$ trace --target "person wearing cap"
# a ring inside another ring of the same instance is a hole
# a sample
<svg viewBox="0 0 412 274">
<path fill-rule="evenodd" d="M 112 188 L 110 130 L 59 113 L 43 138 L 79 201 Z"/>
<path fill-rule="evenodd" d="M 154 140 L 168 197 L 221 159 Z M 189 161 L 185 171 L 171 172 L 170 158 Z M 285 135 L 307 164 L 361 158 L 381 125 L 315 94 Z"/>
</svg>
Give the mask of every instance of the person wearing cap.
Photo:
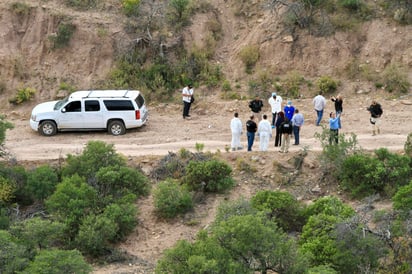
<svg viewBox="0 0 412 274">
<path fill-rule="evenodd" d="M 290 121 L 291 120 L 293 116 L 295 111 L 295 107 L 293 106 L 291 101 L 289 100 L 288 100 L 287 104 L 284 108 L 285 117 Z"/>
<path fill-rule="evenodd" d="M 257 125 L 254 121 L 254 117 L 255 116 L 251 115 L 249 120 L 246 123 L 247 136 L 248 146 L 247 150 L 250 151 L 252 151 L 252 147 L 254 142 L 255 136 L 255 134 L 257 130 Z"/>
<path fill-rule="evenodd" d="M 189 84 L 185 87 L 184 87 L 182 91 L 183 101 L 184 106 L 183 107 L 183 119 L 187 119 L 186 118 L 190 119 L 190 117 L 189 113 L 191 105 L 194 100 L 193 93 L 194 95 L 194 90 L 192 84 Z"/>
<path fill-rule="evenodd" d="M 282 97 L 276 94 L 278 93 L 274 92 L 273 92 L 271 97 L 268 100 L 269 105 L 271 106 L 272 118 L 272 123 L 271 121 L 272 128 L 275 128 L 275 125 L 278 113 L 282 111 L 282 105 L 281 107 L 282 101 Z"/>
</svg>

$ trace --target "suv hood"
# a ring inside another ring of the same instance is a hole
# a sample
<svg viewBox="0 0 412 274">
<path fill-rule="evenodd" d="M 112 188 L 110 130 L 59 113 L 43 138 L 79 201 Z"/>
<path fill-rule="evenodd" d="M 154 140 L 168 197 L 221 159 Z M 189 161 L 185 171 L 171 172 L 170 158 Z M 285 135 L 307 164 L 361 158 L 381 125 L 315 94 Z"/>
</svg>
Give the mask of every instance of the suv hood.
<svg viewBox="0 0 412 274">
<path fill-rule="evenodd" d="M 51 102 L 47 102 L 39 104 L 35 107 L 33 108 L 32 113 L 32 114 L 36 114 L 41 113 L 50 112 L 54 111 L 54 108 L 55 104 L 59 101 L 49 101 Z"/>
</svg>

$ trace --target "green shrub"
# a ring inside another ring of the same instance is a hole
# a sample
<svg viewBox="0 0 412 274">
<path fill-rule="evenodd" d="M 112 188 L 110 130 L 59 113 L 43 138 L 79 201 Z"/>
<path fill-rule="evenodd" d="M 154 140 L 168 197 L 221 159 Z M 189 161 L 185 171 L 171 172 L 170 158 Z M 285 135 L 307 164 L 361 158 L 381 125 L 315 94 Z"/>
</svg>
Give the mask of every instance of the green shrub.
<svg viewBox="0 0 412 274">
<path fill-rule="evenodd" d="M 27 176 L 27 182 L 25 187 L 25 191 L 33 198 L 41 201 L 50 196 L 54 191 L 57 184 L 59 180 L 58 175 L 54 169 L 47 165 L 43 165 L 28 173 Z"/>
<path fill-rule="evenodd" d="M 16 186 L 14 182 L 2 176 L 0 176 L 0 205 L 4 205 L 9 203 L 15 196 Z"/>
<path fill-rule="evenodd" d="M 339 4 L 348 9 L 352 11 L 358 10 L 360 8 L 361 4 L 361 0 L 338 0 Z"/>
<path fill-rule="evenodd" d="M 394 209 L 406 211 L 406 212 L 412 210 L 412 181 L 408 183 L 410 184 L 400 187 L 392 199 L 393 201 L 393 205 Z"/>
<path fill-rule="evenodd" d="M 256 45 L 250 45 L 243 47 L 239 53 L 239 56 L 242 62 L 244 63 L 246 70 L 247 73 L 251 73 L 252 69 L 255 65 L 259 59 L 260 55 L 259 51 L 259 47 Z"/>
<path fill-rule="evenodd" d="M 305 210 L 305 214 L 307 218 L 314 215 L 323 214 L 340 217 L 340 218 L 345 219 L 350 217 L 354 215 L 355 211 L 349 206 L 344 204 L 340 199 L 334 196 L 326 196 L 318 199 L 314 201 L 314 203 L 309 205 Z"/>
<path fill-rule="evenodd" d="M 69 94 L 75 91 L 76 91 L 76 87 L 75 87 L 70 84 L 65 82 L 61 82 L 59 85 L 59 90 L 63 90 L 68 92 Z"/>
<path fill-rule="evenodd" d="M 335 92 L 338 86 L 338 82 L 333 79 L 329 76 L 321 76 L 317 81 L 317 85 L 320 91 L 324 94 L 332 93 Z"/>
<path fill-rule="evenodd" d="M 4 230 L 0 230 L 0 273 L 18 273 L 27 267 L 32 257 L 32 251 L 28 250 L 28 248 L 21 243 L 21 241 L 9 233 L 11 232 Z M 45 273 L 40 271 L 36 273 Z"/>
<path fill-rule="evenodd" d="M 282 86 L 281 88 L 283 93 L 285 93 L 286 97 L 294 98 L 298 98 L 300 95 L 300 90 L 301 86 L 305 83 L 305 79 L 299 72 L 295 71 L 292 71 L 287 74 L 285 79 L 282 82 Z"/>
<path fill-rule="evenodd" d="M 32 99 L 36 92 L 37 91 L 33 88 L 25 87 L 26 88 L 21 88 L 17 90 L 17 93 L 15 97 L 9 100 L 10 103 L 16 104 L 20 104 L 24 102 L 28 101 Z"/>
<path fill-rule="evenodd" d="M 121 0 L 123 11 L 127 16 L 137 16 L 138 14 L 140 3 L 142 1 L 138 0 Z"/>
<path fill-rule="evenodd" d="M 48 36 L 51 41 L 53 45 L 52 46 L 53 49 L 57 49 L 62 48 L 68 46 L 69 43 L 76 29 L 76 26 L 69 22 L 70 23 L 67 23 L 63 22 L 58 25 L 58 28 L 55 36 Z"/>
<path fill-rule="evenodd" d="M 14 13 L 20 16 L 24 15 L 28 15 L 30 12 L 30 6 L 28 4 L 19 2 L 15 2 L 11 4 L 11 8 Z"/>
<path fill-rule="evenodd" d="M 302 214 L 303 208 L 297 200 L 291 194 L 287 192 L 275 191 L 259 191 L 256 195 L 252 197 L 251 202 L 252 206 L 257 209 L 266 213 L 270 219 L 274 220 L 284 231 L 300 231 L 305 221 Z"/>
<path fill-rule="evenodd" d="M 189 19 L 190 3 L 192 2 L 189 0 L 171 0 L 170 2 L 169 0 L 168 12 L 168 16 L 169 20 L 173 23 L 175 23 L 175 27 L 179 29 L 179 28 L 187 23 Z"/>
<path fill-rule="evenodd" d="M 382 81 L 385 85 L 385 89 L 389 92 L 395 92 L 406 93 L 408 92 L 411 85 L 411 84 L 408 79 L 407 72 L 406 73 L 407 70 L 396 64 L 392 64 L 385 68 L 383 72 L 382 77 Z"/>
<path fill-rule="evenodd" d="M 412 133 L 409 133 L 407 137 L 407 139 L 404 145 L 404 150 L 406 154 L 407 155 L 412 158 Z"/>
<path fill-rule="evenodd" d="M 179 185 L 177 181 L 171 180 L 170 179 L 159 183 L 153 193 L 154 203 L 155 210 L 157 215 L 164 218 L 173 218 L 180 214 L 184 214 L 185 213 L 193 208 L 193 204 L 192 197 L 190 193 L 187 189 L 180 185 Z"/>
<path fill-rule="evenodd" d="M 233 216 L 256 215 L 258 212 L 256 208 L 253 208 L 250 201 L 246 199 L 242 197 L 238 199 L 233 201 L 225 201 L 220 204 L 217 210 L 217 212 L 215 218 L 215 224 L 218 224 L 223 221 L 226 221 Z"/>
<path fill-rule="evenodd" d="M 218 192 L 223 191 L 230 188 L 234 185 L 234 181 L 231 175 L 232 170 L 230 166 L 226 163 L 221 161 L 215 160 L 210 160 L 206 161 L 194 161 L 190 162 L 186 168 L 186 174 L 183 180 L 189 187 L 191 189 L 195 190 L 199 190 L 207 192 Z"/>
<path fill-rule="evenodd" d="M 362 154 L 358 154 L 350 156 L 345 160 L 341 168 L 339 178 L 341 178 L 343 189 L 351 192 L 352 196 L 357 197 L 364 197 L 375 193 L 384 194 L 390 197 L 396 192 L 397 188 L 407 184 L 411 178 L 412 172 L 410 167 L 411 159 L 407 156 L 390 153 L 387 149 L 382 148 L 375 151 L 376 156 Z"/>
<path fill-rule="evenodd" d="M 224 80 L 222 84 L 222 90 L 226 92 L 229 91 L 231 91 L 232 90 L 231 85 L 229 80 Z"/>
<path fill-rule="evenodd" d="M 51 250 L 42 250 L 34 257 L 33 261 L 30 262 L 29 266 L 20 273 L 24 274 L 43 273 L 55 274 L 60 273 L 69 273 L 84 274 L 91 273 L 92 267 L 86 262 L 79 250 L 63 250 L 53 249 Z"/>
<path fill-rule="evenodd" d="M 111 247 L 111 243 L 115 238 L 117 229 L 117 225 L 114 220 L 102 215 L 87 215 L 83 220 L 82 224 L 80 225 L 78 234 L 75 240 L 77 247 L 82 251 L 92 256 L 99 256 L 105 254 Z"/>
<path fill-rule="evenodd" d="M 6 120 L 4 115 L 0 114 L 0 145 L 3 145 L 5 140 L 6 135 L 6 131 L 9 129 L 13 129 L 14 127 L 14 125 Z M 1 150 L 0 152 L 0 156 L 2 156 L 3 152 Z"/>
</svg>

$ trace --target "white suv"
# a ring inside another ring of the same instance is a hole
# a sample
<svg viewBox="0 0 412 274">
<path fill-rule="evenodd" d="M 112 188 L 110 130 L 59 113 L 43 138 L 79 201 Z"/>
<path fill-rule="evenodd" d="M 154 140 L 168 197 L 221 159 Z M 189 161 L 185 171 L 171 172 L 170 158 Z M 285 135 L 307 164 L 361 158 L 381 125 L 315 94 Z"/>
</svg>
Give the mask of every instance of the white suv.
<svg viewBox="0 0 412 274">
<path fill-rule="evenodd" d="M 120 135 L 125 134 L 126 129 L 141 127 L 147 122 L 148 114 L 144 98 L 139 91 L 133 90 L 94 90 L 90 91 L 80 91 L 74 92 L 62 100 L 42 103 L 36 106 L 32 111 L 30 122 L 31 128 L 36 131 L 45 136 L 50 136 L 55 135 L 58 131 L 71 130 L 106 130 L 113 135 Z"/>
</svg>

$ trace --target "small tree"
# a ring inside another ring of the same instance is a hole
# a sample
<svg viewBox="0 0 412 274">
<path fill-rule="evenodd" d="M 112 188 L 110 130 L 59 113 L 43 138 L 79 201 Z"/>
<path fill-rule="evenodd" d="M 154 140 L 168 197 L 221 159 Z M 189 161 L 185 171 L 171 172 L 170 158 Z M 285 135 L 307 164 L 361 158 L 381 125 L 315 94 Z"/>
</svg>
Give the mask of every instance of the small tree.
<svg viewBox="0 0 412 274">
<path fill-rule="evenodd" d="M 54 169 L 47 165 L 43 165 L 30 172 L 28 172 L 27 177 L 27 182 L 25 187 L 25 191 L 32 197 L 42 201 L 51 195 L 54 191 L 59 179 L 57 174 Z"/>
<path fill-rule="evenodd" d="M 4 143 L 6 135 L 6 131 L 9 129 L 13 129 L 14 127 L 14 125 L 6 120 L 5 119 L 4 115 L 1 115 L 0 113 L 0 147 L 4 145 Z M 4 153 L 2 148 L 0 151 L 0 156 L 3 156 Z"/>
</svg>

